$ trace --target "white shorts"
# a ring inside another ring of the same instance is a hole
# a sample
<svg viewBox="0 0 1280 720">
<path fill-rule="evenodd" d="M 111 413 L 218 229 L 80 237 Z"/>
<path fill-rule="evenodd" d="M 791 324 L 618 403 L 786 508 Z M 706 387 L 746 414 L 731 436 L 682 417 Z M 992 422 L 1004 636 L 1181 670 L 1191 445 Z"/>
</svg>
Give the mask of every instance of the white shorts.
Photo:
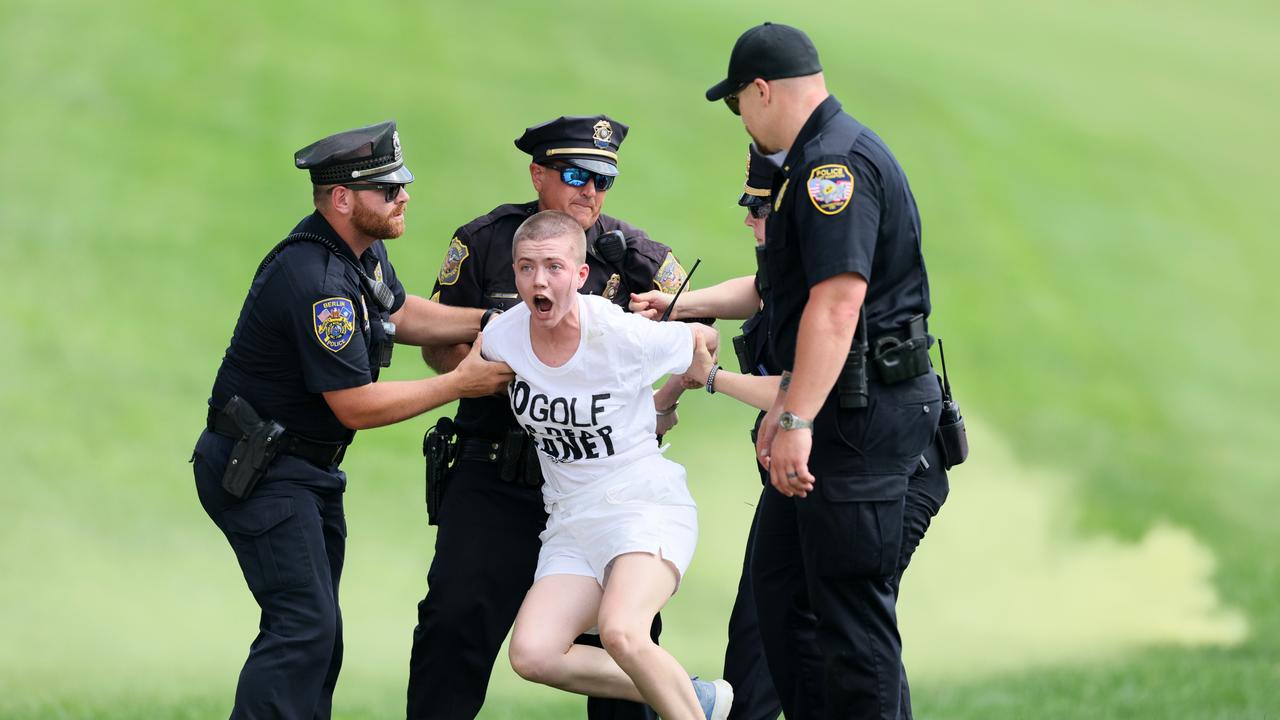
<svg viewBox="0 0 1280 720">
<path fill-rule="evenodd" d="M 539 535 L 542 542 L 534 582 L 548 575 L 562 574 L 594 577 L 602 586 L 611 562 L 620 555 L 633 552 L 654 554 L 673 564 L 682 579 L 690 565 L 697 542 L 697 509 L 686 485 L 683 466 L 664 460 L 671 469 L 638 477 L 633 473 L 621 473 L 622 477 L 599 487 L 586 488 L 550 504 L 547 528 Z"/>
</svg>

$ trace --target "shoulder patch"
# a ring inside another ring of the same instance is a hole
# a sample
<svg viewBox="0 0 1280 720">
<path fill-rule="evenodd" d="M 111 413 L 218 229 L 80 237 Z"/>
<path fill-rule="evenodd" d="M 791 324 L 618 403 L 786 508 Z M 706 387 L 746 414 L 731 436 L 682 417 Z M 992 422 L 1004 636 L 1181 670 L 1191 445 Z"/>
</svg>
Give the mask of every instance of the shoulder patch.
<svg viewBox="0 0 1280 720">
<path fill-rule="evenodd" d="M 438 283 L 443 286 L 453 285 L 458 281 L 462 264 L 469 256 L 469 248 L 454 235 L 447 250 L 446 256 L 438 277 Z"/>
<path fill-rule="evenodd" d="M 335 353 L 347 346 L 355 331 L 355 313 L 352 301 L 344 297 L 332 297 L 314 303 L 312 315 L 316 337 L 324 347 Z"/>
<path fill-rule="evenodd" d="M 655 274 L 653 281 L 656 287 L 665 293 L 671 294 L 676 292 L 685 279 L 687 273 L 676 259 L 673 253 L 669 251 Z"/>
<path fill-rule="evenodd" d="M 853 195 L 854 187 L 854 178 L 848 167 L 841 164 L 826 164 L 813 168 L 807 183 L 807 191 L 813 205 L 820 212 L 827 215 L 836 215 L 847 207 Z"/>
</svg>

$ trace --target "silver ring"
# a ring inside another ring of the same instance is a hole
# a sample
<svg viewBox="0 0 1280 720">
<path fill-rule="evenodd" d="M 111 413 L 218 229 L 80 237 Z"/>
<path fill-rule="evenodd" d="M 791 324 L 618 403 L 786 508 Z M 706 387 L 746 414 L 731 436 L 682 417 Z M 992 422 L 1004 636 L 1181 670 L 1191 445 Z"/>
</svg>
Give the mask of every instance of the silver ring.
<svg viewBox="0 0 1280 720">
<path fill-rule="evenodd" d="M 798 477 L 798 474 L 795 472 L 787 472 L 785 476 L 789 479 L 794 479 Z"/>
</svg>

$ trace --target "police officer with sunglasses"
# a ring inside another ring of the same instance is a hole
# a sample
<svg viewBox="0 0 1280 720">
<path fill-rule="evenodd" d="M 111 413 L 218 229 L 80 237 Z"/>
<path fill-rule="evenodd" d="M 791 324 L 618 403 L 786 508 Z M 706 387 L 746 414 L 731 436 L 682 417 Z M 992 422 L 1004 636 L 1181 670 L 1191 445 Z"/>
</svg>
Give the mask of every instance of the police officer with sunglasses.
<svg viewBox="0 0 1280 720">
<path fill-rule="evenodd" d="M 472 719 L 480 711 L 497 653 L 532 582 L 546 517 L 541 492 L 542 475 L 533 449 L 512 414 L 506 396 L 463 400 L 454 419 L 444 418 L 423 445 L 442 448 L 429 463 L 428 510 L 438 528 L 434 557 L 427 575 L 429 591 L 419 605 L 411 656 L 407 706 L 408 718 Z M 528 128 L 514 144 L 533 158 L 529 170 L 537 200 L 500 206 L 459 228 L 451 239 L 432 297 L 449 306 L 485 309 L 490 314 L 519 304 L 511 258 L 513 233 L 526 218 L 542 210 L 560 210 L 574 218 L 586 232 L 590 274 L 581 292 L 603 296 L 626 309 L 630 293 L 656 289 L 675 292 L 686 274 L 669 247 L 651 240 L 643 230 L 601 212 L 605 198 L 618 177 L 618 150 L 629 128 L 606 115 L 562 117 Z M 632 702 L 589 698 L 588 716 L 594 718 L 648 718 L 648 709 Z M 675 380 L 655 394 L 660 434 L 675 421 L 674 405 L 683 387 Z M 449 371 L 468 351 L 467 345 L 424 349 L 424 359 L 438 371 Z M 578 642 L 599 642 L 594 636 L 580 638 Z"/>
<path fill-rule="evenodd" d="M 346 533 L 343 499 L 347 478 L 339 465 L 357 430 L 395 423 L 464 396 L 483 396 L 500 389 L 514 376 L 504 364 L 485 362 L 475 353 L 446 375 L 411 381 L 378 382 L 380 369 L 390 364 L 392 341 L 417 345 L 474 340 L 481 312 L 443 306 L 405 293 L 383 243 L 402 234 L 411 173 L 405 166 L 394 121 L 329 136 L 297 152 L 294 165 L 310 172 L 314 208 L 259 264 L 212 388 L 206 422 L 192 455 L 196 488 L 202 507 L 230 543 L 261 614 L 259 628 L 239 676 L 232 718 L 328 718 L 342 658 L 342 624 L 338 600 Z"/>
</svg>

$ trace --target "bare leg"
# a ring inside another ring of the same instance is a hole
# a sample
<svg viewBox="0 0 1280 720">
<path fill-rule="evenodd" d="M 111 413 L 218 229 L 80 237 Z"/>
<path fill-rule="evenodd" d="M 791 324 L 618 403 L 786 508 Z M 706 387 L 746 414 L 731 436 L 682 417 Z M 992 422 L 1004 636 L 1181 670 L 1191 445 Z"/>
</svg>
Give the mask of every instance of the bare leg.
<svg viewBox="0 0 1280 720">
<path fill-rule="evenodd" d="M 651 640 L 649 630 L 653 618 L 675 591 L 678 574 L 667 561 L 649 553 L 629 553 L 614 559 L 600 603 L 599 622 L 602 642 L 609 654 L 634 682 L 647 702 L 666 720 L 701 720 L 705 717 L 686 671 L 670 654 Z"/>
<path fill-rule="evenodd" d="M 550 575 L 537 581 L 528 592 L 516 619 L 509 653 L 513 668 L 524 679 L 580 694 L 645 702 L 633 681 L 603 649 L 573 643 L 574 639 L 598 622 L 602 591 L 595 578 L 573 575 Z M 647 640 L 652 614 L 646 619 L 645 634 Z"/>
</svg>

